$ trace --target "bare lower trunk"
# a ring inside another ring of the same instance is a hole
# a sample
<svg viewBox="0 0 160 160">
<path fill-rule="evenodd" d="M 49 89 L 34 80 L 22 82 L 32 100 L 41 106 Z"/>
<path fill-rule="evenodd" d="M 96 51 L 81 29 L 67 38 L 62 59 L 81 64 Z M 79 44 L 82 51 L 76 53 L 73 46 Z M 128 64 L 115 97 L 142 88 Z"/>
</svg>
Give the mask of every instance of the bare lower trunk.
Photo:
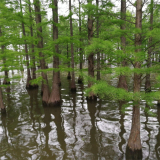
<svg viewBox="0 0 160 160">
<path fill-rule="evenodd" d="M 52 90 L 48 101 L 48 105 L 51 106 L 60 105 L 61 101 L 60 93 L 59 80 L 59 72 L 55 71 L 53 73 L 53 79 Z M 58 27 L 54 24 L 56 23 L 57 25 L 58 21 L 58 4 L 57 0 L 52 0 L 52 5 L 56 6 L 54 7 L 56 8 L 52 9 L 53 17 L 53 23 L 54 21 L 53 28 L 53 39 L 54 41 L 58 39 Z M 59 57 L 55 56 L 53 58 L 54 62 L 53 60 L 53 66 L 55 69 L 59 69 Z M 55 47 L 55 51 L 58 55 L 59 51 L 58 44 L 56 44 Z"/>
<path fill-rule="evenodd" d="M 130 135 L 128 143 L 129 148 L 134 151 L 135 150 L 140 150 L 142 149 L 140 135 L 140 109 L 138 104 L 133 106 L 132 121 L 132 126 Z"/>
<path fill-rule="evenodd" d="M 34 0 L 35 13 L 36 17 L 37 31 L 37 36 L 39 40 L 38 43 L 37 47 L 40 49 L 39 53 L 40 61 L 40 65 L 42 70 L 46 69 L 46 66 L 44 56 L 41 50 L 43 49 L 43 43 L 42 30 L 42 26 L 38 25 L 41 23 L 41 19 L 40 4 L 39 0 Z M 46 73 L 42 72 L 42 77 L 44 81 L 43 88 L 42 87 L 43 91 L 42 89 L 43 94 L 42 101 L 43 104 L 46 105 L 48 104 L 49 94 L 48 80 L 47 75 Z"/>
</svg>

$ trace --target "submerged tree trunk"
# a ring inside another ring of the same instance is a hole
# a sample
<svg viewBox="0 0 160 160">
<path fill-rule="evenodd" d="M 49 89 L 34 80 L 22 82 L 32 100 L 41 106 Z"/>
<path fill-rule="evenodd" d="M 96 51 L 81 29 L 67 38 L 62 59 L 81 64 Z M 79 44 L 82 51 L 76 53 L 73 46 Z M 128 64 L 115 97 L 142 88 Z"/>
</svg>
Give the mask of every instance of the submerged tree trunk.
<svg viewBox="0 0 160 160">
<path fill-rule="evenodd" d="M 147 73 L 146 75 L 145 88 L 145 92 L 150 92 L 151 90 L 150 74 L 151 73 Z M 153 30 L 153 25 L 152 27 L 153 23 L 153 0 L 151 0 L 150 13 L 150 23 L 151 27 L 150 25 L 150 30 Z M 151 66 L 151 57 L 152 47 L 150 47 L 148 51 L 147 66 L 147 68 L 150 68 Z M 148 45 L 151 45 L 152 43 L 152 36 L 151 38 L 150 36 Z"/>
<path fill-rule="evenodd" d="M 39 39 L 38 44 L 37 46 L 39 50 L 40 64 L 42 70 L 46 69 L 46 66 L 44 56 L 42 52 L 43 46 L 42 28 L 41 24 L 40 26 L 41 20 L 40 4 L 39 0 L 34 0 L 35 13 L 36 17 L 37 31 L 37 38 Z M 46 73 L 42 72 L 42 77 L 44 81 L 42 84 L 43 84 L 42 89 L 43 94 L 42 101 L 44 105 L 47 105 L 48 104 L 49 94 L 48 80 L 47 75 Z"/>
<path fill-rule="evenodd" d="M 73 40 L 73 33 L 72 18 L 71 4 L 71 0 L 69 0 L 69 4 L 70 18 L 70 29 L 71 43 L 71 65 L 72 69 L 71 76 L 71 91 L 76 91 L 75 79 L 74 66 L 74 55 Z"/>
<path fill-rule="evenodd" d="M 81 5 L 80 0 L 79 1 L 79 28 L 80 42 L 79 54 L 80 58 L 80 72 L 81 72 L 78 78 L 78 83 L 81 84 L 83 82 L 82 69 L 83 55 L 83 50 L 81 45 L 82 45 L 81 31 L 81 10 L 80 12 L 81 8 Z"/>
<path fill-rule="evenodd" d="M 3 100 L 2 90 L 1 86 L 0 86 L 0 105 L 1 113 L 5 113 L 6 111 L 5 106 Z M 0 79 L 0 85 L 1 85 L 1 81 Z"/>
<path fill-rule="evenodd" d="M 29 61 L 28 50 L 27 46 L 26 39 L 24 40 L 25 46 L 26 59 L 27 63 L 26 61 L 27 67 L 27 76 L 26 89 L 28 89 L 32 88 L 32 85 L 30 83 L 31 77 L 29 65 Z M 22 7 L 21 0 L 20 1 L 20 7 L 21 11 L 22 25 L 22 30 L 24 38 L 26 38 L 25 28 L 23 20 L 23 16 Z"/>
<path fill-rule="evenodd" d="M 49 106 L 51 106 L 60 105 L 61 101 L 60 92 L 59 82 L 58 71 L 53 71 L 53 80 L 52 89 L 48 102 Z M 54 8 L 52 8 L 53 18 L 53 39 L 55 42 L 58 38 L 58 26 L 57 28 L 58 20 L 58 4 L 57 0 L 52 0 L 52 5 L 54 5 Z M 53 65 L 54 69 L 59 69 L 59 57 L 57 56 L 53 56 Z M 59 52 L 58 44 L 55 44 L 55 47 L 54 51 L 57 55 Z"/>
<path fill-rule="evenodd" d="M 126 76 L 124 75 L 120 75 L 118 83 L 118 88 L 122 88 L 126 90 L 127 91 L 128 91 L 128 87 L 126 79 Z M 126 23 L 124 22 L 126 19 L 126 0 L 121 0 L 121 18 L 123 21 L 123 23 Z M 126 40 L 126 39 L 124 35 L 121 37 L 121 49 L 125 54 Z M 122 64 L 122 65 L 124 68 L 127 64 L 125 59 L 123 59 Z M 121 30 L 125 30 L 125 24 L 123 24 L 121 26 Z"/>
<path fill-rule="evenodd" d="M 90 78 L 94 78 L 94 56 L 93 52 L 89 54 L 88 59 L 88 74 L 90 80 L 88 82 L 88 87 L 90 88 L 93 84 L 92 80 Z M 91 40 L 93 36 L 93 19 L 92 14 L 91 16 L 89 12 L 88 17 L 88 41 L 89 45 L 91 44 Z M 95 94 L 92 92 L 90 92 L 87 98 L 89 100 L 95 100 L 97 98 Z M 92 0 L 88 0 L 88 4 L 92 4 Z"/>
<path fill-rule="evenodd" d="M 138 100 L 134 101 L 134 103 L 132 117 L 132 125 L 130 134 L 128 142 L 128 148 L 133 155 L 140 158 L 142 157 L 142 148 L 140 136 L 140 115 L 139 100 Z M 142 26 L 142 0 L 137 0 L 136 7 L 136 28 L 141 30 Z M 140 92 L 141 79 L 141 75 L 136 73 L 134 73 L 134 93 L 139 92 Z M 135 53 L 136 51 L 135 58 L 136 59 L 137 59 L 137 55 L 141 50 L 141 33 L 136 33 L 135 38 L 135 44 L 136 48 Z M 135 62 L 134 67 L 138 69 L 142 67 L 141 66 L 140 62 L 136 61 L 138 62 Z"/>
<path fill-rule="evenodd" d="M 36 70 L 35 59 L 34 46 L 33 41 L 31 45 L 32 52 L 31 59 L 33 64 L 32 69 L 32 78 L 33 80 L 36 79 Z M 29 4 L 29 8 L 30 18 L 30 24 L 31 22 L 30 27 L 30 32 L 32 39 L 33 37 L 33 27 L 32 26 L 33 22 L 32 18 L 31 5 L 30 0 L 28 0 Z M 32 85 L 33 88 L 37 88 L 38 86 L 38 84 L 36 84 Z"/>
</svg>

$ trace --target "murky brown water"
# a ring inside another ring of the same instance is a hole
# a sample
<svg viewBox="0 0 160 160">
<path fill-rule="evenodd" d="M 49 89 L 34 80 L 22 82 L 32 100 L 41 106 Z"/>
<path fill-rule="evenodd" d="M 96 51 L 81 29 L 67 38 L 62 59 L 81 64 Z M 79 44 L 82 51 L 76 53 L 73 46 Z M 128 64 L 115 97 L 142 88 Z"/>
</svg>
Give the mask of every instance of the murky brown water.
<svg viewBox="0 0 160 160">
<path fill-rule="evenodd" d="M 4 97 L 7 108 L 7 115 L 0 118 L 0 159 L 15 160 L 91 160 L 116 160 L 120 159 L 125 160 L 126 154 L 126 146 L 130 131 L 131 124 L 132 106 L 128 107 L 123 115 L 120 109 L 121 107 L 116 101 L 103 100 L 99 100 L 96 102 L 87 102 L 85 98 L 83 90 L 85 86 L 77 84 L 77 92 L 72 94 L 69 90 L 69 81 L 66 80 L 66 77 L 62 77 L 62 82 L 61 91 L 63 103 L 61 108 L 43 108 L 40 95 L 38 90 L 32 90 L 27 92 L 25 89 L 25 85 L 22 81 L 17 85 L 11 87 L 10 94 L 6 92 Z M 143 109 L 141 109 L 141 137 L 143 149 L 143 159 L 153 160 L 160 159 L 160 109 L 156 105 L 152 108 L 153 113 L 157 113 L 157 117 L 150 116 L 146 115 Z M 142 106 L 145 107 L 145 102 L 142 102 Z"/>
</svg>

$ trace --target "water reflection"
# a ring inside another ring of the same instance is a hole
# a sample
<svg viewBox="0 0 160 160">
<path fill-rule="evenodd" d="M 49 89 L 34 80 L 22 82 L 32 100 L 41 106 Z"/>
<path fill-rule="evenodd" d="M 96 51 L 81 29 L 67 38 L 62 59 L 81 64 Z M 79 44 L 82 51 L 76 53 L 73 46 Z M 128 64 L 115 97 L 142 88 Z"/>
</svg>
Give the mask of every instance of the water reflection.
<svg viewBox="0 0 160 160">
<path fill-rule="evenodd" d="M 90 144 L 89 149 L 92 154 L 93 154 L 92 159 L 98 159 L 98 154 L 99 154 L 98 150 L 99 148 L 98 137 L 97 133 L 96 120 L 96 109 L 97 111 L 96 105 L 98 104 L 93 101 L 87 101 L 88 108 L 90 119 L 91 117 L 91 122 L 90 137 Z"/>
<path fill-rule="evenodd" d="M 125 145 L 126 141 L 124 137 L 123 137 L 126 132 L 125 128 L 124 127 L 124 119 L 125 115 L 124 110 L 123 108 L 126 103 L 127 102 L 121 101 L 119 101 L 119 109 L 120 121 L 119 119 L 120 126 L 120 130 L 119 134 L 121 141 L 120 139 L 119 145 L 119 149 L 121 152 L 121 156 L 120 154 L 119 159 L 123 159 L 123 158 L 125 154 L 123 146 Z"/>
<path fill-rule="evenodd" d="M 25 91 L 25 83 L 20 83 L 20 85 L 11 86 L 11 88 L 6 89 L 5 101 L 7 108 L 7 112 L 6 116 L 0 115 L 0 159 L 13 159 L 17 160 L 28 159 L 38 160 L 45 159 L 43 160 L 60 159 L 65 160 L 70 159 L 105 160 L 111 160 L 126 159 L 125 154 L 126 154 L 125 149 L 130 131 L 132 110 L 132 106 L 128 107 L 125 113 L 122 112 L 122 107 L 123 103 L 117 103 L 116 101 L 104 100 L 98 100 L 97 102 L 87 101 L 84 92 L 85 86 L 82 84 L 77 84 L 77 93 L 70 93 L 69 83 L 66 79 L 66 77 L 62 78 L 62 83 L 61 90 L 63 102 L 62 107 L 51 108 L 49 107 L 43 108 L 41 101 L 40 92 L 38 89 Z M 160 159 L 160 138 L 160 131 L 158 121 L 160 124 L 160 108 L 157 109 L 153 108 L 153 113 L 157 112 L 158 118 L 150 116 L 141 109 L 141 134 L 143 149 L 143 159 Z M 142 107 L 146 107 L 144 103 Z"/>
<path fill-rule="evenodd" d="M 155 146 L 156 155 L 157 159 L 160 159 L 160 128 L 159 126 L 159 131 L 156 137 L 157 138 L 157 142 Z M 157 109 L 157 117 L 159 118 L 157 118 L 160 125 L 160 107 L 158 104 Z"/>
</svg>

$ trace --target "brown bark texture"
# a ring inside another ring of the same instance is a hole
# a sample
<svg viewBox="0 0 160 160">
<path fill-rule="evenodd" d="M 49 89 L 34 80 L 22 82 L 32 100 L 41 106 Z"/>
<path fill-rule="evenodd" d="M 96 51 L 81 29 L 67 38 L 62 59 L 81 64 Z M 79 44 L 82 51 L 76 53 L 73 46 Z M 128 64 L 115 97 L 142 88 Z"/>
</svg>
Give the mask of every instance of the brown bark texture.
<svg viewBox="0 0 160 160">
<path fill-rule="evenodd" d="M 33 64 L 32 69 L 32 79 L 36 79 L 36 70 L 35 59 L 34 46 L 33 41 L 31 45 L 32 52 L 31 59 Z M 31 8 L 31 4 L 30 0 L 28 0 L 29 6 L 30 20 L 30 32 L 32 39 L 33 37 L 33 28 L 32 23 L 33 25 L 33 21 L 32 18 L 33 20 Z M 33 88 L 37 88 L 38 86 L 38 84 L 36 84 L 32 85 Z"/>
<path fill-rule="evenodd" d="M 40 25 L 41 21 L 40 3 L 39 0 L 34 0 L 35 13 L 35 17 L 36 23 L 38 27 L 37 28 L 37 38 L 39 39 L 38 44 L 37 46 L 39 50 L 40 64 L 41 69 L 44 70 L 46 67 L 44 56 L 42 52 L 43 46 L 43 41 L 42 30 L 42 26 Z M 47 75 L 46 73 L 42 72 L 42 77 L 44 81 L 42 89 L 43 89 L 42 92 L 43 92 L 42 101 L 44 105 L 47 105 L 48 104 L 49 94 L 48 80 Z"/>
<path fill-rule="evenodd" d="M 31 76 L 29 65 L 29 60 L 28 51 L 27 44 L 26 40 L 24 40 L 25 46 L 26 59 L 27 69 L 27 76 L 26 89 L 28 89 L 32 88 L 32 85 L 30 84 Z M 21 23 L 22 27 L 22 31 L 24 38 L 26 37 L 25 28 L 23 20 L 23 16 L 22 7 L 21 0 L 20 1 L 20 7 L 21 11 L 22 25 Z"/>
<path fill-rule="evenodd" d="M 72 69 L 71 76 L 71 91 L 76 91 L 75 79 L 74 66 L 74 55 L 73 40 L 73 31 L 72 20 L 72 16 L 71 11 L 72 13 L 71 6 L 71 0 L 69 0 L 69 10 L 71 15 L 70 16 L 70 30 L 71 42 L 72 40 L 71 45 L 71 65 Z"/>
<path fill-rule="evenodd" d="M 5 113 L 6 111 L 5 106 L 3 100 L 3 98 L 2 89 L 0 85 L 0 105 L 1 113 Z M 1 86 L 1 82 L 0 80 L 0 84 Z"/>
<path fill-rule="evenodd" d="M 126 76 L 124 75 L 120 75 L 118 83 L 118 88 L 122 88 L 126 90 L 127 91 L 128 91 L 128 87 L 126 79 Z M 123 21 L 123 23 L 125 23 L 126 17 L 126 0 L 121 0 L 121 18 Z M 121 49 L 125 54 L 126 40 L 126 39 L 124 35 L 121 37 Z M 124 58 L 122 61 L 122 65 L 123 67 L 127 66 L 126 60 Z M 121 26 L 121 30 L 125 30 L 126 26 L 125 28 L 125 24 L 122 24 Z"/>
<path fill-rule="evenodd" d="M 59 76 L 57 71 L 53 71 L 53 79 L 52 90 L 48 101 L 48 105 L 51 106 L 60 105 L 61 101 L 60 90 L 59 83 L 59 79 L 58 75 Z M 52 0 L 52 5 L 54 5 L 54 8 L 52 8 L 53 18 L 53 41 L 56 41 L 58 38 L 58 28 L 56 24 L 58 24 L 58 1 L 56 0 Z M 55 69 L 59 69 L 59 57 L 57 56 L 53 56 L 53 66 Z M 59 52 L 58 44 L 55 44 L 55 48 L 54 51 L 55 51 L 57 55 Z"/>
<path fill-rule="evenodd" d="M 94 54 L 92 53 L 90 53 L 88 57 L 88 76 L 92 78 L 94 78 Z M 93 36 L 93 19 L 92 14 L 91 16 L 89 11 L 88 18 L 88 41 L 89 45 L 91 44 L 91 40 Z M 89 100 L 94 100 L 96 99 L 96 95 L 92 92 L 90 92 L 87 98 Z M 90 79 L 88 82 L 88 87 L 90 87 L 94 84 L 93 83 Z M 89 3 L 92 4 L 92 0 L 88 0 L 88 5 Z"/>
<path fill-rule="evenodd" d="M 147 73 L 146 75 L 145 88 L 145 92 L 150 92 L 151 90 L 150 74 L 151 73 Z M 153 30 L 153 0 L 151 0 L 150 13 L 150 30 Z M 151 59 L 152 47 L 150 47 L 148 51 L 147 66 L 147 68 L 150 68 L 151 66 Z M 151 38 L 150 36 L 148 45 L 151 45 L 152 43 L 152 36 Z"/>
<path fill-rule="evenodd" d="M 71 79 L 71 75 L 69 70 L 68 72 L 67 79 Z M 67 59 L 69 58 L 69 54 L 68 51 L 69 53 L 68 48 L 68 43 L 67 45 Z M 68 68 L 70 68 L 70 61 L 68 61 Z"/>
<path fill-rule="evenodd" d="M 79 0 L 79 28 L 80 42 L 79 54 L 80 58 L 80 66 L 79 64 L 80 69 L 79 67 L 81 73 L 82 73 L 82 69 L 83 55 L 83 50 L 81 45 L 82 45 L 81 31 L 82 27 L 81 29 L 82 25 L 81 27 L 81 10 L 80 12 L 81 8 L 81 3 Z M 78 79 L 78 83 L 81 84 L 83 83 L 83 76 L 81 75 L 79 75 Z"/>
<path fill-rule="evenodd" d="M 128 142 L 128 147 L 130 150 L 134 152 L 142 150 L 142 148 L 140 136 L 140 115 L 139 100 L 136 100 L 134 106 L 133 105 L 132 121 L 132 125 L 130 134 Z M 137 0 L 136 7 L 136 28 L 141 29 L 142 27 L 142 0 Z M 133 90 L 134 88 L 134 93 L 139 92 L 140 92 L 141 80 L 141 75 L 136 73 L 134 73 L 134 83 Z M 136 48 L 135 53 L 135 60 L 137 57 L 137 53 L 141 51 L 141 34 L 139 33 L 138 32 L 135 36 L 135 44 Z M 140 62 L 136 61 L 134 65 L 135 68 L 141 68 L 141 66 Z"/>
<path fill-rule="evenodd" d="M 100 80 L 100 53 L 101 52 L 97 51 L 97 80 Z M 96 28 L 97 34 L 97 38 L 99 38 L 99 22 L 98 9 L 97 10 L 97 21 Z M 99 6 L 99 0 L 96 0 L 97 9 Z"/>
<path fill-rule="evenodd" d="M 6 65 L 6 58 L 4 54 L 5 45 L 1 45 L 1 52 L 3 55 L 3 64 L 5 69 L 4 72 L 5 76 L 4 77 L 3 84 L 10 84 L 10 82 L 8 74 L 8 69 Z M 0 37 L 2 37 L 2 30 L 0 26 Z"/>
</svg>

